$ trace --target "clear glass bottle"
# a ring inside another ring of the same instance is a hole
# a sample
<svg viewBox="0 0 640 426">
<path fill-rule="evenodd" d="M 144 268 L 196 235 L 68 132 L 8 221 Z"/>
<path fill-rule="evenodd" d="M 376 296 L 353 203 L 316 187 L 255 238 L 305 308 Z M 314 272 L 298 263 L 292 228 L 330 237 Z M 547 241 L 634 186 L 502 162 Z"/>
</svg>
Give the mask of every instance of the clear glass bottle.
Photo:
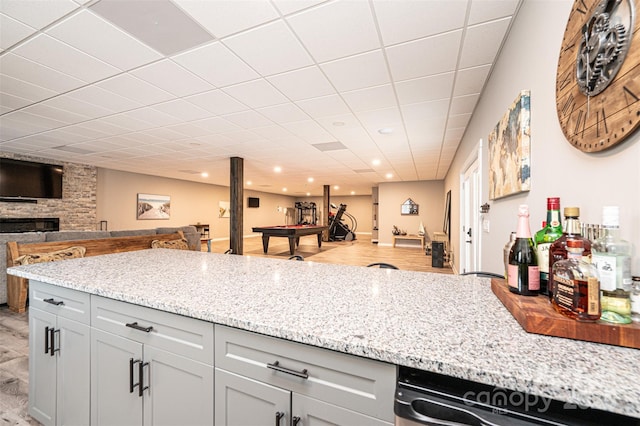
<svg viewBox="0 0 640 426">
<path fill-rule="evenodd" d="M 509 240 L 505 245 L 503 249 L 504 269 L 505 267 L 504 275 L 505 279 L 508 279 L 508 275 L 509 255 L 512 247 L 515 242 L 516 238 L 516 232 L 512 231 L 510 235 L 510 239 Z"/>
<path fill-rule="evenodd" d="M 632 312 L 631 317 L 632 321 L 636 322 L 640 322 L 640 276 L 634 276 L 632 279 L 632 286 L 630 298 L 631 298 L 631 310 Z"/>
<path fill-rule="evenodd" d="M 582 236 L 582 226 L 579 220 L 580 210 L 578 207 L 568 207 L 564 208 L 564 227 L 563 235 L 551 244 L 549 251 L 549 272 L 554 263 L 567 258 L 567 241 L 570 239 L 580 239 L 583 243 L 583 252 L 582 256 L 587 263 L 591 263 L 592 244 L 590 240 Z M 549 296 L 551 299 L 553 292 L 553 280 L 549 280 Z"/>
<path fill-rule="evenodd" d="M 600 287 L 596 268 L 592 264 L 585 261 L 583 257 L 583 241 L 579 239 L 571 239 L 566 242 L 567 258 L 554 263 L 551 269 L 550 283 L 553 281 L 551 302 L 555 310 L 566 316 L 580 321 L 593 322 L 598 320 L 601 316 L 600 299 Z"/>
<path fill-rule="evenodd" d="M 601 296 L 601 307 L 602 311 L 601 320 L 608 322 L 620 324 L 627 324 L 631 322 L 631 308 L 630 293 L 632 280 L 631 275 L 631 243 L 620 238 L 619 231 L 619 208 L 615 206 L 604 206 L 603 211 L 603 218 L 602 235 L 592 245 L 592 262 L 596 267 L 600 278 Z"/>
<path fill-rule="evenodd" d="M 529 210 L 527 205 L 520 205 L 518 212 L 518 224 L 516 234 L 516 240 L 510 251 L 509 257 L 508 274 L 508 286 L 510 291 L 517 294 L 532 296 L 538 295 L 540 287 L 538 262 L 529 224 Z"/>
<path fill-rule="evenodd" d="M 546 226 L 536 233 L 535 237 L 536 251 L 540 273 L 540 293 L 545 294 L 549 294 L 548 290 L 549 272 L 549 250 L 552 243 L 563 235 L 560 210 L 560 199 L 557 197 L 551 197 L 547 199 L 547 213 Z"/>
</svg>

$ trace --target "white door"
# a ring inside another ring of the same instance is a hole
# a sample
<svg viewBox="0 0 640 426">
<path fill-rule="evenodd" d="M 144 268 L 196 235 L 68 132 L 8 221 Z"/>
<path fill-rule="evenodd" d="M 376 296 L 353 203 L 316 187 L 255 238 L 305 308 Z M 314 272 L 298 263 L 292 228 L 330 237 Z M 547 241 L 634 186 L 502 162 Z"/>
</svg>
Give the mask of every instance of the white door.
<svg viewBox="0 0 640 426">
<path fill-rule="evenodd" d="M 466 161 L 467 166 L 464 170 L 461 179 L 461 210 L 460 215 L 462 228 L 461 233 L 460 245 L 461 249 L 461 273 L 481 270 L 480 259 L 480 243 L 482 231 L 480 224 L 480 189 L 481 181 L 480 166 L 481 162 L 480 157 L 481 143 L 477 150 L 474 150 L 474 154 Z"/>
</svg>

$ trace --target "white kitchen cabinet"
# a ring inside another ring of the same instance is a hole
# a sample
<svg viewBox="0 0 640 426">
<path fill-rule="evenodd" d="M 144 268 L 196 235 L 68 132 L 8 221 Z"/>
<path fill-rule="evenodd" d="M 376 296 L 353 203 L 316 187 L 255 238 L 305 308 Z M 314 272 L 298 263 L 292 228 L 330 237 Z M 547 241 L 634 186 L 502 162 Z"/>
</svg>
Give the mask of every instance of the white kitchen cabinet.
<svg viewBox="0 0 640 426">
<path fill-rule="evenodd" d="M 44 425 L 71 425 L 88 424 L 90 408 L 89 390 L 90 386 L 90 338 L 89 315 L 89 295 L 80 292 L 33 281 L 30 283 L 29 334 L 30 355 L 29 360 L 29 414 Z"/>
<path fill-rule="evenodd" d="M 223 326 L 217 324 L 215 329 L 216 399 L 216 426 L 233 426 L 259 424 L 276 424 L 283 426 L 332 424 L 337 425 L 391 425 L 394 419 L 393 410 L 394 388 L 396 369 L 393 365 Z"/>
<path fill-rule="evenodd" d="M 91 425 L 213 425 L 213 324 L 114 300 L 92 296 L 92 316 Z"/>
</svg>

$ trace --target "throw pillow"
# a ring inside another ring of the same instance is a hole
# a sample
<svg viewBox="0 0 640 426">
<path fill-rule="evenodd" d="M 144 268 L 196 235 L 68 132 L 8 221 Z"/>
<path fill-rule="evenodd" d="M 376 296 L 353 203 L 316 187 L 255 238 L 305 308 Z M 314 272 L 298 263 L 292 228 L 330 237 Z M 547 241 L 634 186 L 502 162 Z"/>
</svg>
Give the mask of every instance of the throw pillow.
<svg viewBox="0 0 640 426">
<path fill-rule="evenodd" d="M 151 244 L 151 248 L 162 248 L 182 250 L 189 250 L 188 242 L 184 239 L 178 239 L 176 240 L 163 241 L 159 240 L 153 240 Z"/>
</svg>

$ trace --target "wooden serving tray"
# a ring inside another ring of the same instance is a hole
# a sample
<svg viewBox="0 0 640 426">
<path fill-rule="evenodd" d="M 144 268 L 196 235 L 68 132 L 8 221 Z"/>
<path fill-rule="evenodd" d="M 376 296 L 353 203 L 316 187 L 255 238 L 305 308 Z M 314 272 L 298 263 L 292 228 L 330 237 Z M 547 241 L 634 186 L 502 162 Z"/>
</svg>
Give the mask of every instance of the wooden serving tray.
<svg viewBox="0 0 640 426">
<path fill-rule="evenodd" d="M 601 322 L 590 323 L 580 322 L 564 316 L 554 310 L 547 296 L 522 296 L 510 292 L 504 279 L 491 278 L 491 287 L 493 292 L 525 330 L 530 333 L 559 337 L 640 349 L 640 324 L 634 323 L 626 325 L 618 325 Z"/>
</svg>

